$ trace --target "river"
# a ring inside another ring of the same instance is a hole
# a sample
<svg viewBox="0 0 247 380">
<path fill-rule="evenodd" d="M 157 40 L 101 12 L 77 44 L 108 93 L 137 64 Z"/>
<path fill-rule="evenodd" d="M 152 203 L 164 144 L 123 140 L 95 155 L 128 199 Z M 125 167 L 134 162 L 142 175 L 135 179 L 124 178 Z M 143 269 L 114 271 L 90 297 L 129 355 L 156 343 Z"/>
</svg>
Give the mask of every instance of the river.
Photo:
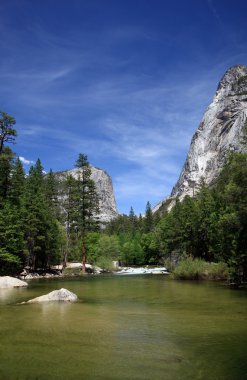
<svg viewBox="0 0 247 380">
<path fill-rule="evenodd" d="M 247 304 L 246 291 L 229 289 L 222 283 L 206 282 L 183 282 L 170 280 L 167 276 L 110 276 L 86 276 L 81 278 L 44 280 L 32 280 L 27 289 L 0 290 L 0 380 L 6 380 L 79 379 L 94 380 L 145 380 L 242 380 L 247 379 Z M 80 300 L 75 303 L 18 304 L 18 303 L 63 287 L 77 294 Z"/>
</svg>

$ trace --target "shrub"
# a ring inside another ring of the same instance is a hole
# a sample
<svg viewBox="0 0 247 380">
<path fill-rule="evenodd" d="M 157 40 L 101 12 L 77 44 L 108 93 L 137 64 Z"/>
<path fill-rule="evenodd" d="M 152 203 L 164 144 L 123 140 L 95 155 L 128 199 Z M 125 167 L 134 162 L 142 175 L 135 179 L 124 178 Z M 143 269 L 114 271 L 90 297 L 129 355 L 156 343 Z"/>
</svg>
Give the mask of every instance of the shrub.
<svg viewBox="0 0 247 380">
<path fill-rule="evenodd" d="M 102 269 L 106 271 L 112 271 L 116 268 L 113 267 L 113 264 L 112 259 L 107 257 L 102 256 L 98 258 L 96 262 L 96 265 Z"/>
<path fill-rule="evenodd" d="M 229 276 L 229 271 L 226 263 L 221 262 L 217 263 L 210 263 L 205 261 L 201 259 L 194 259 L 190 257 L 180 261 L 179 265 L 174 269 L 172 274 L 175 279 L 193 280 L 210 279 L 225 279 Z"/>
<path fill-rule="evenodd" d="M 21 266 L 21 262 L 20 258 L 15 255 L 8 253 L 3 249 L 0 248 L 0 275 L 9 275 L 18 273 L 19 270 L 20 272 Z"/>
</svg>

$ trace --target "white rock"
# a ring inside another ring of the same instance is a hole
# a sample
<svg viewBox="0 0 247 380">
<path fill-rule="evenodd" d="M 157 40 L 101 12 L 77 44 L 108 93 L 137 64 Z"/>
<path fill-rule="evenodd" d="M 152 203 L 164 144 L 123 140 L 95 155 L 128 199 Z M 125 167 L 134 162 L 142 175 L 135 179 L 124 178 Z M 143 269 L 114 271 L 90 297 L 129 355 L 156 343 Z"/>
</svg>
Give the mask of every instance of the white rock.
<svg viewBox="0 0 247 380">
<path fill-rule="evenodd" d="M 79 298 L 75 294 L 67 290 L 68 289 L 61 288 L 60 290 L 56 290 L 49 293 L 45 295 L 38 297 L 35 298 L 23 303 L 36 303 L 49 302 L 58 301 L 73 302 L 77 300 Z"/>
<path fill-rule="evenodd" d="M 171 193 L 170 200 L 178 197 L 181 201 L 186 195 L 193 196 L 198 190 L 198 186 L 202 177 L 208 185 L 215 182 L 226 161 L 229 151 L 243 151 L 244 147 L 241 143 L 241 138 L 243 129 L 247 116 L 247 67 L 242 65 L 235 65 L 226 72 L 219 83 L 217 90 L 212 102 L 207 109 L 199 126 L 192 139 L 189 151 L 184 165 L 179 178 Z M 156 211 L 162 206 L 162 201 L 152 210 Z M 168 207 L 168 211 L 172 208 L 175 202 L 171 201 Z"/>
<path fill-rule="evenodd" d="M 164 267 L 158 267 L 154 268 L 142 267 L 136 268 L 130 267 L 126 267 L 128 268 L 123 268 L 123 269 L 119 271 L 114 273 L 114 274 L 119 275 L 134 275 L 159 274 L 168 274 L 167 269 Z"/>
<path fill-rule="evenodd" d="M 25 287 L 29 285 L 25 282 L 19 279 L 13 277 L 7 276 L 1 276 L 0 279 L 0 288 L 10 288 L 21 287 Z"/>
<path fill-rule="evenodd" d="M 61 271 L 63 268 L 63 264 L 60 264 L 52 266 L 51 267 L 52 270 L 57 270 Z"/>
<path fill-rule="evenodd" d="M 115 199 L 111 177 L 109 176 L 107 172 L 101 169 L 94 167 L 90 165 L 91 173 L 91 178 L 95 183 L 96 187 L 99 197 L 99 206 L 100 212 L 97 216 L 100 222 L 108 222 L 113 218 L 117 217 L 118 213 Z M 59 199 L 61 202 L 65 199 L 63 187 L 63 184 L 68 176 L 71 175 L 77 180 L 81 173 L 81 169 L 76 168 L 69 170 L 55 173 L 56 177 L 60 183 L 60 194 Z"/>
<path fill-rule="evenodd" d="M 82 263 L 80 262 L 73 262 L 69 263 L 69 261 L 66 266 L 66 268 L 72 269 L 81 268 L 82 268 Z"/>
</svg>

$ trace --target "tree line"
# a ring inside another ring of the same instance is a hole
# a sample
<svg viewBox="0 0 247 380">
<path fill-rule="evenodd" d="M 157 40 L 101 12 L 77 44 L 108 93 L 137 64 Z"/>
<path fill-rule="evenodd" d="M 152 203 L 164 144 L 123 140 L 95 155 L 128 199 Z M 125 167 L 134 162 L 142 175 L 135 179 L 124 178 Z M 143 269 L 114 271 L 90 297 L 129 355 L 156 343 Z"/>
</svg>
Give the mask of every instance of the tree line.
<svg viewBox="0 0 247 380">
<path fill-rule="evenodd" d="M 220 174 L 216 184 L 211 187 L 206 186 L 202 178 L 199 190 L 194 197 L 185 196 L 180 202 L 177 198 L 171 211 L 167 212 L 167 204 L 153 215 L 150 203 L 147 202 L 145 214 L 136 216 L 132 206 L 128 215 L 120 215 L 102 228 L 97 217 L 99 213 L 99 199 L 94 182 L 91 178 L 90 165 L 85 154 L 80 154 L 75 165 L 78 170 L 78 177 L 68 175 L 63 182 L 51 171 L 45 175 L 39 159 L 26 176 L 22 164 L 7 144 L 13 142 L 17 135 L 15 128 L 15 119 L 1 112 L 0 126 L 0 273 L 18 272 L 25 265 L 35 270 L 63 262 L 65 268 L 68 260 L 82 260 L 85 271 L 85 261 L 112 270 L 112 261 L 117 260 L 123 265 L 153 265 L 179 261 L 183 257 L 199 258 L 209 262 L 224 262 L 228 264 L 234 276 L 247 277 L 247 153 L 229 153 L 228 161 Z M 243 143 L 247 142 L 244 134 Z"/>
<path fill-rule="evenodd" d="M 98 205 L 99 201 L 95 185 L 91 178 L 91 169 L 86 155 L 80 153 L 75 165 L 78 170 L 76 179 L 69 174 L 63 185 L 62 199 L 57 179 L 52 170 L 45 175 L 40 159 L 30 168 L 28 175 L 26 175 L 21 161 L 7 144 L 14 142 L 17 135 L 15 128 L 15 119 L 2 111 L 0 116 L 0 273 L 18 273 L 24 266 L 33 271 L 50 268 L 54 264 L 63 263 L 65 267 L 68 259 L 81 259 L 85 272 L 86 254 L 86 237 L 87 233 L 98 229 L 97 215 L 99 211 Z"/>
</svg>

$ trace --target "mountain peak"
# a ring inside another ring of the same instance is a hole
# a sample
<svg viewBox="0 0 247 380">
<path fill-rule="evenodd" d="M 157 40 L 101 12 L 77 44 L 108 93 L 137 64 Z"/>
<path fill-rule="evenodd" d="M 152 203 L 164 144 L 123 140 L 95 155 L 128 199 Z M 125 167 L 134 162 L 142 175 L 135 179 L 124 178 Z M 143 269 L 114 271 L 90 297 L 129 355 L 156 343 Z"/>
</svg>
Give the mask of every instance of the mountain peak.
<svg viewBox="0 0 247 380">
<path fill-rule="evenodd" d="M 207 109 L 197 130 L 192 138 L 190 148 L 184 165 L 178 180 L 171 193 L 170 199 L 169 210 L 173 204 L 172 199 L 176 198 L 183 199 L 186 195 L 193 196 L 197 190 L 202 177 L 207 185 L 214 183 L 226 161 L 229 151 L 244 151 L 241 141 L 242 131 L 247 119 L 247 67 L 239 64 L 228 69 L 220 81 L 215 95 L 212 102 Z"/>
<path fill-rule="evenodd" d="M 243 78 L 247 76 L 247 67 L 243 65 L 239 64 L 236 64 L 228 69 L 223 76 L 220 81 L 217 88 L 216 97 L 220 95 L 225 96 L 229 95 L 230 92 L 235 90 L 235 89 L 238 85 L 241 80 L 241 78 Z"/>
</svg>

